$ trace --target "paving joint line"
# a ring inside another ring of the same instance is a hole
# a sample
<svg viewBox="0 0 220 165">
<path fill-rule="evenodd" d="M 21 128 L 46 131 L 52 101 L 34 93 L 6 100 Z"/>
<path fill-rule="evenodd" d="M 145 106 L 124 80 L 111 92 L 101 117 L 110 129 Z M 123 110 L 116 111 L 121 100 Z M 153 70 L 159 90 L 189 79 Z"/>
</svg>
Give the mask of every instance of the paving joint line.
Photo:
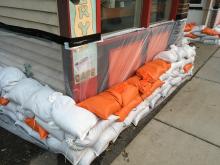
<svg viewBox="0 0 220 165">
<path fill-rule="evenodd" d="M 220 149 L 220 145 L 214 143 L 210 141 L 200 137 L 196 135 L 186 131 L 175 126 L 171 124 L 165 122 L 157 118 L 152 119 L 156 121 L 157 121 L 170 127 L 182 132 L 186 134 L 202 141 L 218 148 L 219 149 Z"/>
<path fill-rule="evenodd" d="M 203 77 L 195 76 L 195 78 L 199 79 L 210 82 L 218 84 L 220 84 L 220 82 L 217 81 L 204 78 Z"/>
</svg>

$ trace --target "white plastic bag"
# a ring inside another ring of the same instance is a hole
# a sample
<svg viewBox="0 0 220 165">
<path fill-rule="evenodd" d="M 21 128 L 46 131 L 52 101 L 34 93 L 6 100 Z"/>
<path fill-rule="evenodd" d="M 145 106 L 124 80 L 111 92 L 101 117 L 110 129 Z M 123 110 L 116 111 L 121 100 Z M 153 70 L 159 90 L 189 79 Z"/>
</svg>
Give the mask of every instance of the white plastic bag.
<svg viewBox="0 0 220 165">
<path fill-rule="evenodd" d="M 27 78 L 22 80 L 12 89 L 12 90 L 3 97 L 10 99 L 8 100 L 13 101 L 18 104 L 23 105 L 29 100 L 32 95 L 42 88 L 42 85 L 34 79 Z"/>
<path fill-rule="evenodd" d="M 86 137 L 87 133 L 95 126 L 98 120 L 98 118 L 92 113 L 87 110 L 80 107 L 76 105 L 73 99 L 67 96 L 58 96 L 56 100 L 53 105 L 52 112 L 52 117 L 55 123 L 62 129 L 73 136 L 78 138 L 82 140 Z"/>
<path fill-rule="evenodd" d="M 41 119 L 46 122 L 48 122 L 52 121 L 51 115 L 52 107 L 53 102 L 51 101 L 50 100 L 50 96 L 54 94 L 56 92 L 50 88 L 46 86 L 44 87 L 43 87 L 38 91 L 31 96 L 26 102 L 23 106 L 24 109 L 30 110 L 37 116 Z M 57 94 L 62 95 L 61 93 L 57 93 Z"/>
<path fill-rule="evenodd" d="M 12 67 L 6 67 L 0 70 L 0 93 L 2 89 L 3 90 L 6 92 L 8 92 L 16 85 L 17 85 L 18 82 L 25 78 L 26 78 L 26 77 L 23 72 L 16 68 Z"/>
</svg>

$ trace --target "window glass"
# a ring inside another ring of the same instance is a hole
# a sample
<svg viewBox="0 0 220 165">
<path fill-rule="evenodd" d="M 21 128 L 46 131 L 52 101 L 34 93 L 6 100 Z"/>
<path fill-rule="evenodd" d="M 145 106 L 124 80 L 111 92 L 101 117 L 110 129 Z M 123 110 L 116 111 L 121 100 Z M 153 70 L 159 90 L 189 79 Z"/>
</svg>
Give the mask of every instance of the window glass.
<svg viewBox="0 0 220 165">
<path fill-rule="evenodd" d="M 101 14 L 102 26 L 102 33 L 104 33 L 126 29 L 136 27 L 140 27 L 140 18 L 142 6 L 142 0 L 102 0 L 101 3 L 101 8 L 102 16 Z"/>
<path fill-rule="evenodd" d="M 151 17 L 151 23 L 153 23 L 163 21 L 169 20 L 171 11 L 172 1 L 173 0 L 152 0 Z"/>
</svg>

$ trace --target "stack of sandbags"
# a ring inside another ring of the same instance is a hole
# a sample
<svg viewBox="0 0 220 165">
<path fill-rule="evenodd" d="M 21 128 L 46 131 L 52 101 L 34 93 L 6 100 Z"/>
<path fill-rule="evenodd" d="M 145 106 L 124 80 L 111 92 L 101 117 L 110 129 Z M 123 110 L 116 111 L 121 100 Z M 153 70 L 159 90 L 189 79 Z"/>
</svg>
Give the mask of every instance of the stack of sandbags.
<svg viewBox="0 0 220 165">
<path fill-rule="evenodd" d="M 50 87 L 42 85 L 38 82 L 25 76 L 22 72 L 14 68 L 6 68 L 0 69 L 0 85 L 1 97 L 0 102 L 3 113 L 11 118 L 15 121 L 15 125 L 25 130 L 28 135 L 36 139 L 49 148 L 52 152 L 63 154 L 73 164 L 80 164 L 85 165 L 89 164 L 98 156 L 107 149 L 110 143 L 114 143 L 122 131 L 131 125 L 137 126 L 140 120 L 147 116 L 155 107 L 159 103 L 167 97 L 171 93 L 173 88 L 175 88 L 184 81 L 186 77 L 192 74 L 193 64 L 195 57 L 195 48 L 183 43 L 183 47 L 179 47 L 172 45 L 170 50 L 159 53 L 154 60 L 144 65 L 138 69 L 135 75 L 124 82 L 116 85 L 105 91 L 78 104 L 71 98 L 53 90 Z"/>
<path fill-rule="evenodd" d="M 186 24 L 184 31 L 184 37 L 191 41 L 199 41 L 208 44 L 215 44 L 219 45 L 220 44 L 220 40 L 219 36 L 220 34 L 220 30 L 219 26 L 214 27 L 213 29 L 211 28 L 205 27 L 204 25 L 198 26 L 197 25 L 193 23 L 188 23 L 190 24 Z"/>
</svg>

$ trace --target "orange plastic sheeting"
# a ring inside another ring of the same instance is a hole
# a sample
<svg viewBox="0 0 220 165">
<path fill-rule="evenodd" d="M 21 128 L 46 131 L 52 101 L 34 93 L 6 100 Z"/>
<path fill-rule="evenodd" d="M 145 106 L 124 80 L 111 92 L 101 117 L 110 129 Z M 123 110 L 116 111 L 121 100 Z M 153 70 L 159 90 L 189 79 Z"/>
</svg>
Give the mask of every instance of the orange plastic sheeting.
<svg viewBox="0 0 220 165">
<path fill-rule="evenodd" d="M 187 34 L 184 36 L 187 37 L 194 39 L 199 37 L 198 36 L 191 33 Z"/>
<path fill-rule="evenodd" d="M 189 63 L 191 64 L 186 64 L 183 68 L 184 72 L 187 73 L 190 71 L 193 66 L 193 64 Z"/>
<path fill-rule="evenodd" d="M 164 82 L 160 80 L 158 80 L 152 84 L 151 85 L 150 89 L 146 90 L 145 93 L 142 94 L 141 97 L 143 100 L 151 95 L 153 92 L 164 84 Z"/>
<path fill-rule="evenodd" d="M 113 87 L 106 91 L 109 92 L 115 97 L 117 101 L 121 99 L 121 102 L 120 102 L 123 107 L 130 103 L 131 101 L 132 100 L 136 98 L 138 95 L 139 97 L 139 91 L 138 87 L 131 85 L 126 82 L 124 82 L 122 83 L 117 85 Z"/>
<path fill-rule="evenodd" d="M 220 35 L 218 32 L 210 28 L 206 28 L 202 30 L 202 33 L 213 36 L 218 35 Z"/>
<path fill-rule="evenodd" d="M 148 47 L 147 52 L 146 58 L 147 56 L 146 62 L 148 62 L 152 60 L 156 55 L 162 51 L 164 51 L 167 47 L 170 34 L 170 32 L 168 32 L 167 30 L 158 34 L 153 35 L 152 39 L 151 37 Z"/>
<path fill-rule="evenodd" d="M 114 114 L 117 116 L 119 116 L 119 121 L 122 122 L 125 120 L 128 115 L 132 110 L 133 109 L 136 107 L 143 101 L 141 97 L 139 96 L 137 97 L 131 101 L 128 105 L 124 107 L 119 111 Z"/>
<path fill-rule="evenodd" d="M 159 60 L 155 60 L 151 62 L 146 63 L 146 64 L 137 70 L 136 74 L 142 78 L 142 79 L 147 80 L 150 82 L 154 82 L 159 79 L 160 76 L 168 70 L 171 66 L 171 64 L 165 61 L 158 59 Z"/>
<path fill-rule="evenodd" d="M 143 43 L 142 41 L 138 41 L 130 44 L 129 45 L 113 49 L 110 51 L 109 62 L 109 73 L 108 71 L 109 76 L 108 81 L 108 86 L 110 87 L 116 84 L 124 81 L 133 74 L 134 74 L 137 69 L 141 66 L 141 50 L 142 52 Z"/>
<path fill-rule="evenodd" d="M 1 97 L 0 98 L 0 106 L 6 106 L 10 101 L 8 99 Z"/>
<path fill-rule="evenodd" d="M 119 102 L 108 92 L 103 92 L 98 95 L 87 99 L 78 104 L 79 106 L 84 108 L 88 110 L 96 115 L 102 119 L 107 120 L 109 116 L 118 111 L 121 109 L 121 106 Z"/>
<path fill-rule="evenodd" d="M 39 133 L 41 139 L 46 139 L 48 136 L 48 132 L 37 123 L 34 118 L 26 118 L 25 121 L 26 124 L 34 130 Z"/>
<path fill-rule="evenodd" d="M 189 32 L 197 25 L 194 23 L 189 23 L 185 25 L 184 32 Z"/>
</svg>

